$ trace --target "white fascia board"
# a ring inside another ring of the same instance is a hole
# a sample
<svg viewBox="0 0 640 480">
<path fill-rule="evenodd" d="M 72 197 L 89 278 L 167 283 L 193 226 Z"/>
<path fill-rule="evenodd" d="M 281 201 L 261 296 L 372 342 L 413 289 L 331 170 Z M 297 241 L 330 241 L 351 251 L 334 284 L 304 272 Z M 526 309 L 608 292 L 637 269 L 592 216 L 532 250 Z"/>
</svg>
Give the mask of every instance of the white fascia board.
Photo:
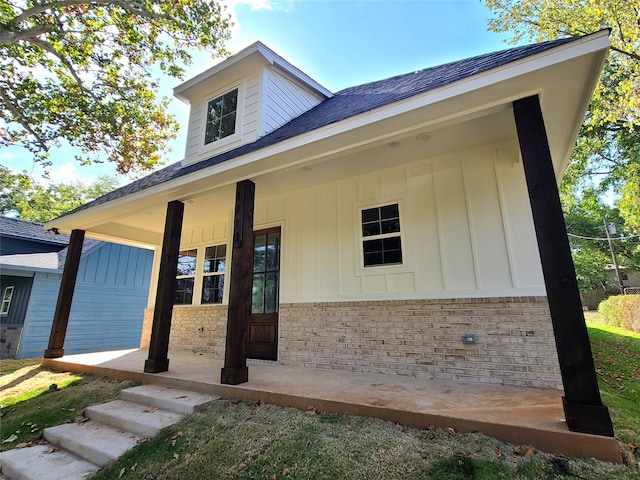
<svg viewBox="0 0 640 480">
<path fill-rule="evenodd" d="M 0 264 L 0 269 L 3 275 L 14 276 L 29 277 L 33 277 L 33 274 L 29 275 L 31 273 L 56 273 L 60 274 L 64 270 L 60 269 L 48 268 L 32 266 L 27 266 L 7 264 Z"/>
<path fill-rule="evenodd" d="M 605 51 L 609 48 L 608 31 L 604 30 L 533 56 L 524 58 L 482 73 L 395 103 L 381 107 L 289 139 L 276 144 L 192 173 L 178 178 L 76 213 L 64 217 L 65 220 L 79 220 L 89 214 L 93 215 L 148 196 L 158 195 L 202 179 L 280 154 L 287 151 L 314 143 L 351 130 L 355 130 L 404 113 L 458 97 L 462 95 L 566 61 L 598 51 Z M 45 228 L 57 225 L 53 222 L 46 223 Z M 532 94 L 529 89 L 523 96 Z M 511 98 L 504 101 L 509 102 L 518 98 Z M 496 105 L 484 105 L 484 107 L 493 107 Z M 283 169 L 289 165 L 280 165 Z"/>
</svg>

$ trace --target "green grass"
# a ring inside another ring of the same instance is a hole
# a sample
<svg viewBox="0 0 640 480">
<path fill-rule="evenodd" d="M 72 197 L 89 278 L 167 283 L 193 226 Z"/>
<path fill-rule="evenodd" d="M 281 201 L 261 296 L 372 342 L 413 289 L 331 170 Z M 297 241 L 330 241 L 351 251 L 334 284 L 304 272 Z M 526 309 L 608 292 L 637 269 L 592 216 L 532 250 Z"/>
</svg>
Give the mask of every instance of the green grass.
<svg viewBox="0 0 640 480">
<path fill-rule="evenodd" d="M 214 401 L 204 412 L 195 414 L 164 430 L 156 437 L 140 445 L 94 476 L 92 480 L 131 479 L 156 479 L 171 480 L 201 478 L 245 480 L 252 479 L 342 479 L 346 480 L 423 479 L 442 480 L 457 479 L 573 479 L 578 478 L 624 480 L 638 480 L 632 468 L 588 459 L 568 459 L 501 442 L 478 433 L 462 434 L 446 429 L 412 429 L 380 420 L 320 413 L 314 415 L 295 409 L 242 401 L 223 400 Z"/>
<path fill-rule="evenodd" d="M 41 362 L 39 358 L 30 358 L 32 359 L 8 360 L 4 360 L 0 361 L 0 375 L 5 375 L 13 373 L 23 368 L 37 365 Z"/>
<path fill-rule="evenodd" d="M 2 426 L 0 440 L 0 452 L 21 445 L 39 441 L 45 428 L 71 421 L 82 415 L 86 406 L 105 402 L 116 398 L 125 384 L 114 383 L 107 380 L 92 376 L 70 376 L 56 383 L 57 389 L 50 389 L 48 385 L 38 387 L 15 396 L 2 399 L 2 407 L 0 411 L 0 419 Z M 13 371 L 19 372 L 20 368 Z"/>
<path fill-rule="evenodd" d="M 603 403 L 609 407 L 616 435 L 622 442 L 628 444 L 640 442 L 640 335 L 619 328 L 587 323 Z"/>
<path fill-rule="evenodd" d="M 81 381 L 83 377 L 74 375 L 60 382 L 55 384 L 55 388 L 50 387 L 42 387 L 26 392 L 22 394 L 9 397 L 2 400 L 2 409 L 7 408 L 13 405 L 29 400 L 34 399 L 39 396 L 49 392 L 62 389 L 70 386 L 76 384 Z"/>
</svg>

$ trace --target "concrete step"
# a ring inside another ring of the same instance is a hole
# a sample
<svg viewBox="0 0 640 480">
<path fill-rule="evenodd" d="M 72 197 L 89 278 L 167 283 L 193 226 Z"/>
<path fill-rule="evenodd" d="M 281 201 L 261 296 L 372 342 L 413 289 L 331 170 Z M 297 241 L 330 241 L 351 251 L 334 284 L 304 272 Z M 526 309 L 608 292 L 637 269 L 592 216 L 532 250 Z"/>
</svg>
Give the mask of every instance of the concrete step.
<svg viewBox="0 0 640 480">
<path fill-rule="evenodd" d="M 65 424 L 45 429 L 44 437 L 51 444 L 11 450 L 2 453 L 0 457 L 0 477 L 12 480 L 78 480 L 86 478 L 101 467 L 110 463 L 135 446 L 140 437 L 153 437 L 162 429 L 177 422 L 186 415 L 199 410 L 218 397 L 163 387 L 148 385 L 121 391 L 121 400 L 85 408 L 85 415 L 90 421 L 74 424 Z"/>
<path fill-rule="evenodd" d="M 147 406 L 121 400 L 116 400 L 105 404 L 88 407 L 85 411 L 85 416 L 96 422 L 102 423 L 117 429 L 131 432 L 142 437 L 153 437 L 162 429 L 179 421 L 184 415 L 171 412 L 154 407 Z"/>
<path fill-rule="evenodd" d="M 98 466 L 102 467 L 114 461 L 136 445 L 141 437 L 129 432 L 124 432 L 96 422 L 90 421 L 82 423 L 70 423 L 44 429 L 44 437 L 48 442 Z"/>
<path fill-rule="evenodd" d="M 15 449 L 2 452 L 0 460 L 0 471 L 4 477 L 14 480 L 80 480 L 88 477 L 99 469 L 98 465 L 90 463 L 61 450 L 57 450 L 48 445 L 38 445 L 29 448 Z"/>
<path fill-rule="evenodd" d="M 158 408 L 172 412 L 185 415 L 189 415 L 201 410 L 212 401 L 221 397 L 182 390 L 174 389 L 159 385 L 146 385 L 127 389 L 121 391 L 120 399 L 127 401 Z"/>
</svg>

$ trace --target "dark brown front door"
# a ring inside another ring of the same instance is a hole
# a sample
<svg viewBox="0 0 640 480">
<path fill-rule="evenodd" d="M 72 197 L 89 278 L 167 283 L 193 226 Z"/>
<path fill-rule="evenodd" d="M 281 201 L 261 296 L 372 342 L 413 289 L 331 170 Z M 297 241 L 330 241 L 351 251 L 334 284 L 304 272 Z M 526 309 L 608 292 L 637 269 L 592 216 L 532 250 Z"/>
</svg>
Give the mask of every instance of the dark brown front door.
<svg viewBox="0 0 640 480">
<path fill-rule="evenodd" d="M 278 316 L 279 297 L 280 243 L 281 236 L 280 227 L 268 229 L 254 232 L 253 286 L 252 291 L 252 303 L 249 333 L 248 358 L 271 360 L 277 360 Z"/>
</svg>

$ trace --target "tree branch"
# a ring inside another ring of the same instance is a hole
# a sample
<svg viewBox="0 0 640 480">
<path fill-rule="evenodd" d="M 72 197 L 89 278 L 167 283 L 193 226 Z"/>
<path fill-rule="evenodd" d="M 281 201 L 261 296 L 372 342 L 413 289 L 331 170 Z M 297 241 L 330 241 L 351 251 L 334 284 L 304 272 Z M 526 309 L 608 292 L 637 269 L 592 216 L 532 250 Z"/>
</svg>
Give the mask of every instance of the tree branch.
<svg viewBox="0 0 640 480">
<path fill-rule="evenodd" d="M 58 58 L 63 65 L 67 68 L 69 72 L 83 92 L 90 96 L 95 100 L 97 100 L 94 94 L 84 86 L 82 79 L 78 75 L 70 61 L 66 58 L 58 53 L 49 43 L 39 39 L 32 39 L 31 42 L 35 45 L 39 45 L 42 49 Z"/>
<path fill-rule="evenodd" d="M 35 15 L 57 8 L 64 8 L 85 5 L 106 5 L 108 4 L 117 5 L 133 13 L 152 19 L 172 19 L 172 17 L 147 10 L 138 2 L 129 2 L 120 0 L 61 0 L 63 1 L 50 2 L 39 4 L 25 10 L 14 18 L 11 23 L 18 24 Z M 137 3 L 138 7 L 134 6 Z"/>
<path fill-rule="evenodd" d="M 45 151 L 48 151 L 48 147 L 46 141 L 38 135 L 38 133 L 33 130 L 31 126 L 28 122 L 23 116 L 18 108 L 12 103 L 11 98 L 8 97 L 3 90 L 0 90 L 0 98 L 3 102 L 6 107 L 12 114 L 15 120 L 19 123 L 36 139 L 36 143 L 39 144 L 40 148 Z"/>
<path fill-rule="evenodd" d="M 35 27 L 23 30 L 18 30 L 14 31 L 1 24 L 0 27 L 0 45 L 8 45 L 23 40 L 28 40 L 30 41 L 34 38 L 36 38 L 40 35 L 50 33 L 55 30 L 55 26 L 51 24 L 46 24 L 42 25 L 39 25 Z"/>
</svg>

